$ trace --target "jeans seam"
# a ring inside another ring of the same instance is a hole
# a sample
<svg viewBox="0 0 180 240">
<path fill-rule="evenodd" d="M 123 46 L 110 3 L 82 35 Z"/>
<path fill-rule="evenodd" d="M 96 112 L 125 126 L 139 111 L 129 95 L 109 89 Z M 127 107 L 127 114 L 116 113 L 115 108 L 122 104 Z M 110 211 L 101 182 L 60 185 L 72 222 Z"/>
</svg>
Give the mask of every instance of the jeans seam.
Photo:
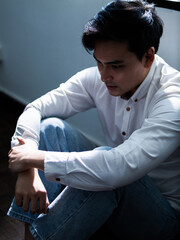
<svg viewBox="0 0 180 240">
<path fill-rule="evenodd" d="M 58 231 L 63 228 L 66 223 L 68 223 L 71 218 L 80 211 L 80 210 L 84 205 L 95 193 L 93 192 L 91 192 L 89 196 L 84 200 L 82 202 L 80 206 L 78 207 L 80 208 L 75 209 L 73 213 L 67 217 L 68 218 L 64 221 L 63 225 L 60 225 L 62 226 L 56 228 L 56 230 L 52 235 L 47 238 L 47 240 L 51 240 L 57 232 Z"/>
<path fill-rule="evenodd" d="M 29 229 L 32 235 L 35 239 L 40 240 L 42 239 L 38 234 L 35 228 L 31 226 L 30 227 Z"/>
<path fill-rule="evenodd" d="M 26 215 L 26 216 L 20 213 L 18 213 L 12 210 L 10 210 L 7 214 L 8 216 L 13 217 L 19 220 L 20 221 L 25 222 L 29 224 L 32 224 L 34 220 L 34 219 Z"/>
</svg>

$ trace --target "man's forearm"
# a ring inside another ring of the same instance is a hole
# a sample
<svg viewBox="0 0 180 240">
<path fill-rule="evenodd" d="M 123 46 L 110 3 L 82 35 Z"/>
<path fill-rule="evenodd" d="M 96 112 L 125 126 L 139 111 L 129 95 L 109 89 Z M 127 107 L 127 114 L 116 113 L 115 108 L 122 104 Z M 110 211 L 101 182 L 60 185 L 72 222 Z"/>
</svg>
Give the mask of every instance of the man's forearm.
<svg viewBox="0 0 180 240">
<path fill-rule="evenodd" d="M 27 149 L 25 145 L 19 145 L 21 146 L 14 147 L 10 150 L 8 155 L 9 157 L 9 167 L 11 171 L 15 173 L 19 173 L 27 170 L 33 168 L 37 168 L 43 171 L 44 171 L 44 165 L 45 151 L 35 150 Z"/>
<path fill-rule="evenodd" d="M 36 151 L 32 151 L 30 155 L 26 160 L 26 165 L 27 163 L 28 168 L 37 168 L 43 171 L 44 171 L 44 164 L 45 152 L 43 151 L 38 150 Z"/>
</svg>

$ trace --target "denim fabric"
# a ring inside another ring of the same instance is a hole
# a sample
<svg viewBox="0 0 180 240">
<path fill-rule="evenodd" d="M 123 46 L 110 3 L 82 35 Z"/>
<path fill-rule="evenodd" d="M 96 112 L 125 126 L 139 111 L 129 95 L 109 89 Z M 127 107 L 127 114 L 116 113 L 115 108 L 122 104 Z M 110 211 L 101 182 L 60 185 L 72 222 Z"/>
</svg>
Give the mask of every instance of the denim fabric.
<svg viewBox="0 0 180 240">
<path fill-rule="evenodd" d="M 148 176 L 146 176 L 129 185 L 112 191 L 94 192 L 80 190 L 66 187 L 64 191 L 60 193 L 61 189 L 61 185 L 47 181 L 42 172 L 39 173 L 46 187 L 50 203 L 47 214 L 32 214 L 23 212 L 21 208 L 17 207 L 14 201 L 11 206 L 8 215 L 16 218 L 20 220 L 31 224 L 30 230 L 35 239 L 42 240 L 58 240 L 62 239 L 69 240 L 84 240 L 88 239 L 103 225 L 109 228 L 118 239 L 159 240 L 170 240 L 175 236 L 179 229 L 180 221 L 177 216 L 179 216 L 171 207 L 166 199 L 162 195 Z M 77 131 L 60 119 L 50 118 L 43 121 L 41 125 L 40 145 L 40 149 L 51 151 L 80 151 L 93 149 L 96 146 L 93 144 Z M 109 150 L 111 147 L 101 147 L 102 150 Z"/>
<path fill-rule="evenodd" d="M 39 149 L 41 150 L 66 152 L 77 151 L 84 151 L 93 149 L 97 146 L 89 140 L 77 130 L 69 125 L 64 121 L 57 118 L 49 118 L 42 120 L 41 124 L 40 135 Z M 7 214 L 8 215 L 17 219 L 25 222 L 31 224 L 40 214 L 31 214 L 29 207 L 29 211 L 25 213 L 22 208 L 17 206 L 15 202 L 15 197 L 12 202 L 11 206 Z M 44 173 L 39 170 L 39 174 L 47 191 L 48 198 L 50 203 L 58 196 L 61 191 L 61 184 L 48 181 L 45 177 Z"/>
</svg>

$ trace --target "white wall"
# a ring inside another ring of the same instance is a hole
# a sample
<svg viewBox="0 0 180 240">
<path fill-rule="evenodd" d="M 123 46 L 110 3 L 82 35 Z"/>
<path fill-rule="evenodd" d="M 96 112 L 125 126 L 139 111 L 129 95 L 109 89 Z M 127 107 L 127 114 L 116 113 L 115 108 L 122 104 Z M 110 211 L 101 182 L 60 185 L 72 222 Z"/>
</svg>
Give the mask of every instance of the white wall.
<svg viewBox="0 0 180 240">
<path fill-rule="evenodd" d="M 108 0 L 93 0 L 89 1 L 79 0 L 0 0 L 0 43 L 2 46 L 3 62 L 0 66 L 1 87 L 13 94 L 17 98 L 26 103 L 33 100 L 52 88 L 57 87 L 59 83 L 65 81 L 72 75 L 83 68 L 93 64 L 92 58 L 88 55 L 81 45 L 81 36 L 84 25 Z"/>
<path fill-rule="evenodd" d="M 164 58 L 166 62 L 172 66 L 180 71 L 180 25 L 179 27 L 180 19 L 180 11 L 178 11 L 167 9 L 161 8 L 157 8 L 157 11 L 160 16 L 163 20 L 164 24 L 164 32 L 160 43 L 160 47 L 158 53 L 160 56 Z"/>
<path fill-rule="evenodd" d="M 60 83 L 65 81 L 71 76 L 81 69 L 94 65 L 95 63 L 92 57 L 83 48 L 81 44 L 81 36 L 83 28 L 87 21 L 95 15 L 109 0 L 38 0 L 0 0 L 0 44 L 2 47 L 2 54 L 3 60 L 0 64 L 0 90 L 8 94 L 19 101 L 26 104 L 52 89 L 57 87 Z M 180 70 L 180 53 L 179 49 L 180 35 L 180 28 L 177 26 L 180 21 L 180 12 L 159 8 L 158 12 L 163 19 L 165 24 L 165 29 L 160 48 L 159 53 L 169 63 L 176 68 Z M 104 143 L 104 137 L 98 121 L 96 111 L 92 110 L 85 113 L 79 114 L 69 121 L 86 133 L 91 137 L 95 136 L 98 141 Z"/>
<path fill-rule="evenodd" d="M 0 65 L 0 89 L 17 100 L 26 104 L 52 89 L 57 87 L 60 83 L 65 81 L 78 71 L 95 64 L 93 58 L 84 49 L 81 44 L 81 37 L 84 26 L 101 8 L 101 7 L 109 2 L 108 0 L 92 0 L 88 1 L 82 0 L 0 0 L 0 44 L 2 47 L 3 61 Z M 91 137 L 98 133 L 97 141 L 104 142 L 104 137 L 95 110 L 91 110 L 87 113 L 83 113 L 75 117 L 70 120 L 73 124 L 79 127 Z"/>
</svg>

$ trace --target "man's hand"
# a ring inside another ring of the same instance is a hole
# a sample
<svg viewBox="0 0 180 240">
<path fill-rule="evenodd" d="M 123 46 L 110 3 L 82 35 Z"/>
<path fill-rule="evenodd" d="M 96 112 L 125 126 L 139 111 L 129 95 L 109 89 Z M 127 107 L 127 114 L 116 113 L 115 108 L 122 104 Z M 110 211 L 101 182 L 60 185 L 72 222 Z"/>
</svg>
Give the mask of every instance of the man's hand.
<svg viewBox="0 0 180 240">
<path fill-rule="evenodd" d="M 31 167 L 29 166 L 28 165 L 28 161 L 26 161 L 26 157 L 28 154 L 29 153 L 27 149 L 23 146 L 17 146 L 15 147 L 10 150 L 8 155 L 9 159 L 9 169 L 14 173 L 19 173 L 29 169 Z"/>
<path fill-rule="evenodd" d="M 31 202 L 31 213 L 47 213 L 47 209 L 49 204 L 49 201 L 47 195 L 46 190 L 39 176 L 37 169 L 30 169 L 26 171 L 19 174 L 17 179 L 15 192 L 16 202 L 17 206 L 22 207 L 22 208 L 25 212 L 29 210 L 29 205 Z"/>
<path fill-rule="evenodd" d="M 10 150 L 8 154 L 9 160 L 9 168 L 12 172 L 17 173 L 22 172 L 28 169 L 28 166 L 26 160 L 25 162 L 25 158 L 28 153 L 28 147 L 26 143 L 25 145 L 25 140 L 23 138 L 19 137 L 20 138 L 17 138 L 19 142 L 19 145 L 15 146 L 12 148 Z"/>
<path fill-rule="evenodd" d="M 44 151 L 34 150 L 33 150 L 26 144 L 24 139 L 20 138 L 18 138 L 20 145 L 12 147 L 8 154 L 9 160 L 9 168 L 12 172 L 17 173 L 19 173 L 27 170 L 31 168 L 38 168 L 42 170 L 44 170 L 44 159 L 45 153 Z"/>
<path fill-rule="evenodd" d="M 15 193 L 16 202 L 17 206 L 22 207 L 23 211 L 28 211 L 30 202 L 31 204 L 31 213 L 47 213 L 47 209 L 49 204 L 49 201 L 47 195 L 46 190 L 39 176 L 38 170 L 33 167 L 36 167 L 43 170 L 44 166 L 44 151 L 33 150 L 28 146 L 23 138 L 18 138 L 19 143 L 20 145 L 14 147 L 10 150 L 8 155 L 9 157 L 9 167 L 11 171 L 15 172 L 19 172 L 16 184 Z M 26 160 L 31 157 L 31 161 Z M 34 165 L 38 166 L 33 166 L 33 162 L 34 160 Z"/>
</svg>

